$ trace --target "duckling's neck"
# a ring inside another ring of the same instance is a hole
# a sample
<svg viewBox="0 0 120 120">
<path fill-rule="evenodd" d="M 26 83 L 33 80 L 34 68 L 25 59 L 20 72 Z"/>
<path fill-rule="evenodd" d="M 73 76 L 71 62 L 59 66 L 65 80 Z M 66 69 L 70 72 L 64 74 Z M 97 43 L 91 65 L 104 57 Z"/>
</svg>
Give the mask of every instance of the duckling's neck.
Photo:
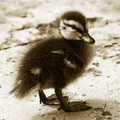
<svg viewBox="0 0 120 120">
<path fill-rule="evenodd" d="M 81 57 L 84 61 L 85 62 L 88 64 L 92 59 L 94 55 L 95 51 L 95 49 L 94 45 L 93 45 L 81 40 L 80 41 L 78 40 L 66 40 L 67 42 L 70 46 L 71 47 L 72 47 L 76 54 Z"/>
</svg>

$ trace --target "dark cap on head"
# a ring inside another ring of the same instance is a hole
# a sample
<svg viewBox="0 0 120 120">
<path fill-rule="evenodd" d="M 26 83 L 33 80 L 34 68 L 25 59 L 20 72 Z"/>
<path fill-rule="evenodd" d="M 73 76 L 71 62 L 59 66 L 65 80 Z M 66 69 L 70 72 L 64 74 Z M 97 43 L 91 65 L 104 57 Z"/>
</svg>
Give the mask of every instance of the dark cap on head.
<svg viewBox="0 0 120 120">
<path fill-rule="evenodd" d="M 74 20 L 80 23 L 84 26 L 84 29 L 86 29 L 86 17 L 81 13 L 77 11 L 69 11 L 67 12 L 62 15 L 62 19 L 70 20 Z"/>
</svg>

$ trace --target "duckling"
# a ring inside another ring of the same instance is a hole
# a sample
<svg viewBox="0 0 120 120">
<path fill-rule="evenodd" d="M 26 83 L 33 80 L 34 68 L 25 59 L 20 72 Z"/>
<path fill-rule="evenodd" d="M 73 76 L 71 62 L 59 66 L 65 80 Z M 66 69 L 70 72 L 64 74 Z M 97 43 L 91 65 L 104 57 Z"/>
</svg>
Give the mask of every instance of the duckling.
<svg viewBox="0 0 120 120">
<path fill-rule="evenodd" d="M 59 21 L 59 31 L 61 35 L 61 37 L 48 39 L 39 43 L 30 49 L 25 55 L 20 64 L 20 66 L 17 78 L 15 84 L 14 88 L 12 89 L 10 93 L 14 93 L 17 98 L 22 98 L 29 94 L 36 86 L 39 86 L 39 91 L 38 89 L 40 100 L 42 103 L 49 105 L 55 105 L 55 103 L 56 99 L 58 99 L 60 103 L 62 109 L 67 112 L 70 112 L 86 110 L 91 108 L 92 107 L 85 104 L 87 103 L 83 102 L 68 102 L 67 98 L 63 96 L 62 89 L 74 81 L 84 73 L 84 71 L 87 66 L 90 62 L 94 56 L 94 51 L 95 53 L 94 46 L 95 40 L 89 35 L 88 30 L 87 20 L 85 16 L 80 12 L 76 11 L 72 10 L 74 11 L 68 11 L 64 13 L 61 17 Z M 55 90 L 56 98 L 47 98 L 44 92 L 44 89 L 48 89 L 49 88 L 54 88 Z"/>
</svg>

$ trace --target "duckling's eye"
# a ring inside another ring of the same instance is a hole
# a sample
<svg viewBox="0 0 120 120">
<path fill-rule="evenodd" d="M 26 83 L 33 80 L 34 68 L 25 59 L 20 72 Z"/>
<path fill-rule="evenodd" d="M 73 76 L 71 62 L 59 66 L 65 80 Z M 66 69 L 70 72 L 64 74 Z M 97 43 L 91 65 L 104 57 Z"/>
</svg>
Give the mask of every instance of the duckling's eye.
<svg viewBox="0 0 120 120">
<path fill-rule="evenodd" d="M 76 26 L 74 25 L 70 26 L 73 27 L 71 28 L 77 30 Z"/>
<path fill-rule="evenodd" d="M 65 26 L 62 27 L 65 31 L 66 27 Z"/>
<path fill-rule="evenodd" d="M 81 33 L 82 35 L 83 31 L 82 30 L 78 28 L 74 25 L 71 25 L 72 29 L 77 31 Z"/>
</svg>

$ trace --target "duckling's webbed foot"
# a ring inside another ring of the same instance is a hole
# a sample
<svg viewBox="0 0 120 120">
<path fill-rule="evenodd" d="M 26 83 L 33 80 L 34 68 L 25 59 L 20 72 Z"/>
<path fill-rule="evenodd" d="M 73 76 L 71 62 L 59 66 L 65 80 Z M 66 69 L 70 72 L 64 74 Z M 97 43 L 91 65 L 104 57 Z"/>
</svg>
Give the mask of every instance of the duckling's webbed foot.
<svg viewBox="0 0 120 120">
<path fill-rule="evenodd" d="M 81 111 L 90 109 L 91 108 L 93 107 L 86 105 L 86 102 L 80 102 L 82 101 L 78 102 L 80 101 L 76 102 L 66 102 L 62 96 L 62 92 L 61 89 L 55 89 L 56 94 L 60 102 L 61 106 L 59 109 L 60 111 L 61 108 L 65 110 L 63 111 L 70 112 Z"/>
<path fill-rule="evenodd" d="M 43 103 L 47 105 L 60 105 L 60 103 L 56 95 L 54 94 L 48 97 L 46 97 L 46 96 L 43 91 L 44 90 L 41 90 L 39 91 L 40 103 Z M 68 99 L 68 97 L 66 96 L 62 98 L 66 99 L 64 100 L 67 101 Z"/>
</svg>

